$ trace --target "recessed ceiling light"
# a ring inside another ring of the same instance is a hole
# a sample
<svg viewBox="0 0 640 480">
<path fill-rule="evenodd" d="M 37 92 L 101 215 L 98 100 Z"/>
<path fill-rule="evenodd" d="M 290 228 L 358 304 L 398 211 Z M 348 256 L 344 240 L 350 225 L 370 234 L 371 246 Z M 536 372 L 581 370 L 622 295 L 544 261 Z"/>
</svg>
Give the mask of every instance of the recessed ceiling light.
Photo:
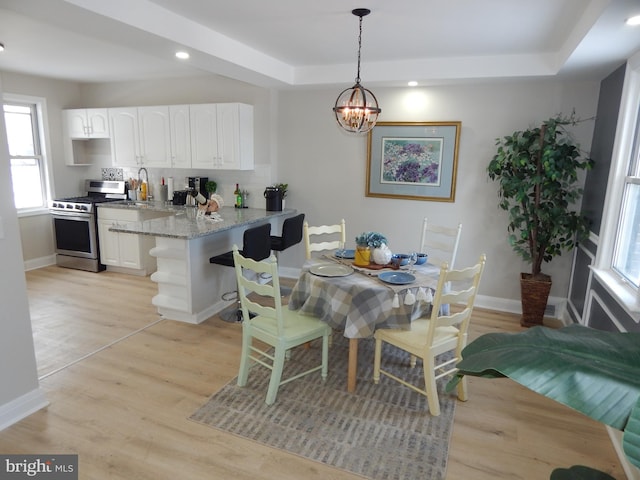
<svg viewBox="0 0 640 480">
<path fill-rule="evenodd" d="M 640 15 L 636 15 L 636 16 L 631 17 L 626 20 L 626 24 L 632 26 L 636 26 L 640 25 Z"/>
<path fill-rule="evenodd" d="M 180 59 L 187 59 L 190 57 L 189 53 L 183 51 L 180 51 L 176 52 L 175 56 Z"/>
<path fill-rule="evenodd" d="M 0 43 L 0 52 L 4 51 L 4 48 L 5 50 L 4 44 Z"/>
<path fill-rule="evenodd" d="M 408 84 L 409 87 L 414 87 L 418 85 L 418 82 L 416 81 L 409 81 Z"/>
</svg>

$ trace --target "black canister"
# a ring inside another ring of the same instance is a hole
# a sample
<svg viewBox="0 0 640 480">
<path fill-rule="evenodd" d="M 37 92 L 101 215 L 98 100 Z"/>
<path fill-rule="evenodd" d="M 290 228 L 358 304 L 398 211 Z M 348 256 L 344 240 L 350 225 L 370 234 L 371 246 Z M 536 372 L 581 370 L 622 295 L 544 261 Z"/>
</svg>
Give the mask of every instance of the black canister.
<svg viewBox="0 0 640 480">
<path fill-rule="evenodd" d="M 264 196 L 266 199 L 266 211 L 282 211 L 282 193 L 278 187 L 266 187 L 264 192 Z"/>
</svg>

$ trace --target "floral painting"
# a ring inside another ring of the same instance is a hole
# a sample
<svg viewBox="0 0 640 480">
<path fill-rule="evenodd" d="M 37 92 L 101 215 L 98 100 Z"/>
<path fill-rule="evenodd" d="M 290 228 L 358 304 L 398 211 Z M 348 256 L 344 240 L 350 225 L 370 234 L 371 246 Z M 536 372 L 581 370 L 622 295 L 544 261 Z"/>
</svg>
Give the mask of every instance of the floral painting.
<svg viewBox="0 0 640 480">
<path fill-rule="evenodd" d="M 382 138 L 383 166 L 381 170 L 381 182 L 410 183 L 428 185 L 440 185 L 440 168 L 442 157 L 442 138 L 429 139 L 413 138 Z"/>
<path fill-rule="evenodd" d="M 433 201 L 454 202 L 457 172 L 458 150 L 460 139 L 461 121 L 449 122 L 379 122 L 368 133 L 368 154 L 366 196 L 376 197 Z"/>
</svg>

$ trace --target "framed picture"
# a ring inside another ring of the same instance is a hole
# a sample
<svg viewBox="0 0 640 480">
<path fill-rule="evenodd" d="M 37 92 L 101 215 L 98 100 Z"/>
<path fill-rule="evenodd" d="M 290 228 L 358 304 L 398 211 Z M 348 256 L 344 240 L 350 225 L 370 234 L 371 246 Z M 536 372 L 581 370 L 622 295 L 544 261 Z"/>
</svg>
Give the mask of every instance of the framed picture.
<svg viewBox="0 0 640 480">
<path fill-rule="evenodd" d="M 454 202 L 455 198 L 458 152 L 461 122 L 378 122 L 368 134 L 368 152 L 366 196 L 373 197 L 396 198 L 431 201 Z"/>
</svg>

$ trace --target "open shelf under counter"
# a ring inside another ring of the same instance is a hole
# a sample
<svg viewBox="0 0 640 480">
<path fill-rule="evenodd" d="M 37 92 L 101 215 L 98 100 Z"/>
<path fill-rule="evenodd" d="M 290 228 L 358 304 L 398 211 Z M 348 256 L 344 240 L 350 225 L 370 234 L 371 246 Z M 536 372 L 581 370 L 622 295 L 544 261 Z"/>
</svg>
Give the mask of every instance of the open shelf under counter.
<svg viewBox="0 0 640 480">
<path fill-rule="evenodd" d="M 187 278 L 186 276 L 168 272 L 164 271 L 155 271 L 150 277 L 151 280 L 156 283 L 162 283 L 174 285 L 179 286 L 187 286 Z"/>
</svg>

